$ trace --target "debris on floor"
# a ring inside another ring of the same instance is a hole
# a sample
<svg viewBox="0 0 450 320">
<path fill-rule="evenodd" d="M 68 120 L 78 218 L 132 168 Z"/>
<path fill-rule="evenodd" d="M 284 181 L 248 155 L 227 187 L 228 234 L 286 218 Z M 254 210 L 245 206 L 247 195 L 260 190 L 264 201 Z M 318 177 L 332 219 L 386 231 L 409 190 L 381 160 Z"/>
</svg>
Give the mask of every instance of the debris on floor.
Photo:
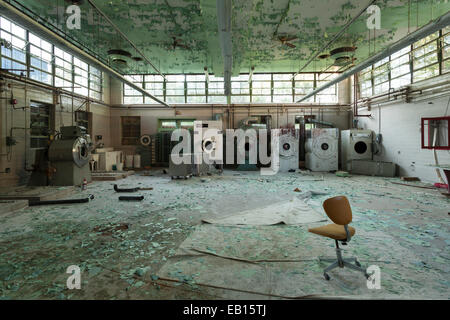
<svg viewBox="0 0 450 320">
<path fill-rule="evenodd" d="M 389 182 L 402 180 L 377 177 L 355 176 L 344 179 L 333 174 L 314 173 L 293 175 L 289 173 L 261 178 L 258 172 L 241 172 L 225 171 L 222 176 L 208 176 L 208 183 L 202 183 L 200 178 L 173 181 L 159 170 L 152 170 L 151 184 L 158 186 L 158 191 L 140 201 L 117 201 L 117 194 L 113 188 L 114 182 L 98 181 L 89 185 L 89 192 L 95 194 L 95 200 L 82 204 L 28 207 L 0 217 L 0 288 L 0 299 L 207 299 L 219 297 L 273 299 L 311 294 L 334 296 L 390 298 L 424 297 L 428 299 L 448 298 L 450 266 L 449 233 L 448 223 L 449 199 L 440 195 L 437 189 L 411 188 Z M 310 237 L 306 228 L 323 224 L 326 219 L 322 206 L 324 200 L 335 195 L 346 195 L 352 204 L 353 224 L 357 231 L 343 256 L 357 256 L 363 265 L 377 265 L 381 268 L 382 289 L 369 292 L 364 288 L 365 278 L 358 273 L 343 269 L 334 270 L 327 284 L 321 273 L 326 265 L 318 261 L 318 256 L 331 256 L 335 254 L 332 241 Z M 241 219 L 258 222 L 258 216 L 276 203 L 292 208 L 304 206 L 317 212 L 310 221 L 293 216 L 302 223 L 267 225 L 239 224 L 202 224 L 202 220 L 224 221 L 239 218 L 239 213 L 248 212 Z M 66 270 L 69 265 L 78 265 L 82 273 L 82 290 L 71 291 L 66 288 Z M 149 176 L 131 175 L 121 188 L 148 186 Z M 83 198 L 87 194 L 78 188 L 65 198 Z M 226 287 L 222 290 L 210 288 L 210 284 Z M 297 187 L 302 190 L 293 197 L 292 192 Z M 189 248 L 189 255 L 180 255 Z"/>
</svg>

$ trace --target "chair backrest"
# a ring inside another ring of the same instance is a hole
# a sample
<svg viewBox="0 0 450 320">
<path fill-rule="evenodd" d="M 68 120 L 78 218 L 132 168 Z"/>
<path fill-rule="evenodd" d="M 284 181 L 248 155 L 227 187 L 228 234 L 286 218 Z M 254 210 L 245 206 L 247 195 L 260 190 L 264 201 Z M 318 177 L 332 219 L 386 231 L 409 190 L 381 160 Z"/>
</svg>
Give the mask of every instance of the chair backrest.
<svg viewBox="0 0 450 320">
<path fill-rule="evenodd" d="M 327 215 L 335 224 L 344 225 L 349 224 L 352 220 L 352 213 L 350 204 L 348 200 L 345 196 L 338 196 L 336 197 L 330 198 L 324 201 L 323 207 Z"/>
</svg>

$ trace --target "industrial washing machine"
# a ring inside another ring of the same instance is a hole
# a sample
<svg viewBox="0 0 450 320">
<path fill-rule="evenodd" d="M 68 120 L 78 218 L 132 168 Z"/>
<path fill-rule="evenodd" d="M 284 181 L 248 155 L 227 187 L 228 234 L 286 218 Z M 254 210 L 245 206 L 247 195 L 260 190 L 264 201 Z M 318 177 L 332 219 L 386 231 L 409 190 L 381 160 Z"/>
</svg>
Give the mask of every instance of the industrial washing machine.
<svg viewBox="0 0 450 320">
<path fill-rule="evenodd" d="M 291 130 L 287 132 L 281 132 L 279 139 L 279 172 L 287 172 L 291 170 L 297 170 L 299 167 L 299 137 L 298 130 L 293 131 Z"/>
<path fill-rule="evenodd" d="M 352 171 L 352 160 L 372 160 L 373 154 L 373 131 L 369 130 L 364 130 L 353 129 L 349 130 L 345 130 L 341 131 L 341 161 L 342 169 L 346 171 Z"/>
<path fill-rule="evenodd" d="M 306 168 L 312 171 L 321 171 L 325 172 L 330 171 L 338 171 L 339 151 L 339 129 L 335 128 L 315 128 L 311 130 L 311 138 L 307 139 L 305 147 L 306 152 L 305 163 Z"/>
<path fill-rule="evenodd" d="M 258 150 L 258 135 L 255 136 L 251 139 L 245 135 L 243 136 L 239 136 L 236 143 L 236 150 L 238 167 L 237 168 L 238 171 L 254 171 L 258 170 L 257 164 L 258 156 L 257 154 Z M 244 159 L 244 163 L 239 163 L 239 159 Z M 255 155 L 255 159 L 251 155 L 251 153 Z"/>
<path fill-rule="evenodd" d="M 55 169 L 50 181 L 50 185 L 59 186 L 67 186 L 82 185 L 84 178 L 88 182 L 92 181 L 89 165 L 89 161 L 92 145 L 90 138 L 83 127 L 73 126 L 61 127 L 61 138 L 52 142 L 48 151 L 48 157 L 52 167 Z"/>
<path fill-rule="evenodd" d="M 207 159 L 212 163 L 216 163 L 223 164 L 223 135 L 222 128 L 223 126 L 222 121 L 194 121 L 194 153 L 200 153 L 207 154 Z"/>
</svg>

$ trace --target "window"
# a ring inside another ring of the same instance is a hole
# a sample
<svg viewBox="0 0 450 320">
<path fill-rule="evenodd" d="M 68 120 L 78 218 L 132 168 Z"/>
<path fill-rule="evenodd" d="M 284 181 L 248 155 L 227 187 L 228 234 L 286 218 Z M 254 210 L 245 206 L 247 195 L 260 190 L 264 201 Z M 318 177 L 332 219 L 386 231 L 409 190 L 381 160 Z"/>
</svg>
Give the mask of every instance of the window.
<svg viewBox="0 0 450 320">
<path fill-rule="evenodd" d="M 396 89 L 410 84 L 411 83 L 410 60 L 410 47 L 405 47 L 404 49 L 400 50 L 392 55 L 391 55 L 390 59 L 390 63 L 391 81 L 390 88 Z"/>
<path fill-rule="evenodd" d="M 11 44 L 10 48 L 3 46 L 1 48 L 1 65 L 2 69 L 8 69 L 9 72 L 19 75 L 27 75 L 26 54 L 26 49 L 27 45 L 26 38 L 26 30 L 4 18 L 2 16 L 0 19 L 0 37 L 6 41 Z"/>
<path fill-rule="evenodd" d="M 443 29 L 419 40 L 412 45 L 404 48 L 359 73 L 360 97 L 365 98 L 373 95 L 387 92 L 391 89 L 396 89 L 449 72 L 450 70 L 450 28 L 447 27 Z"/>
<path fill-rule="evenodd" d="M 235 77 L 231 77 L 231 103 L 250 103 L 250 90 L 249 75 L 247 74 L 242 74 L 240 75 Z"/>
<path fill-rule="evenodd" d="M 29 38 L 30 46 L 29 44 L 30 56 L 30 78 L 47 84 L 52 85 L 52 45 L 29 32 Z"/>
<path fill-rule="evenodd" d="M 315 98 L 315 102 L 323 104 L 337 103 L 337 85 L 334 85 L 318 93 Z M 338 76 L 336 73 L 319 73 L 321 74 L 316 74 L 316 88 L 324 85 Z"/>
<path fill-rule="evenodd" d="M 75 83 L 74 87 L 74 92 L 82 95 L 87 96 L 89 95 L 89 75 L 88 64 L 82 61 L 75 57 L 73 58 L 74 70 L 74 83 Z"/>
<path fill-rule="evenodd" d="M 252 103 L 272 103 L 272 74 L 253 74 L 252 79 Z"/>
<path fill-rule="evenodd" d="M 438 53 L 437 49 L 438 43 L 437 39 L 439 36 L 439 31 L 420 40 L 413 45 L 412 57 L 413 59 L 413 81 L 415 82 L 423 80 L 439 75 Z"/>
<path fill-rule="evenodd" d="M 194 125 L 194 119 L 159 119 L 158 130 L 158 132 L 172 131 L 176 129 L 193 129 Z"/>
<path fill-rule="evenodd" d="M 101 71 L 91 66 L 89 66 L 89 97 L 99 100 L 102 100 L 102 83 L 103 79 Z"/>
<path fill-rule="evenodd" d="M 28 77 L 32 79 L 49 85 L 53 85 L 78 94 L 100 100 L 102 99 L 102 72 L 68 53 L 3 17 L 0 17 L 0 37 L 10 45 L 2 46 L 0 56 L 2 68 L 12 73 Z"/>
<path fill-rule="evenodd" d="M 73 56 L 66 52 L 54 46 L 55 64 L 55 86 L 63 88 L 69 91 L 73 91 L 73 64 L 72 62 Z"/>
<path fill-rule="evenodd" d="M 121 117 L 122 123 L 122 145 L 138 145 L 141 134 L 140 123 L 141 118 L 138 116 L 123 116 Z"/>
<path fill-rule="evenodd" d="M 187 75 L 186 77 L 187 99 L 187 103 L 207 103 L 206 88 L 206 77 L 203 73 L 203 75 Z"/>
<path fill-rule="evenodd" d="M 450 72 L 450 26 L 449 26 L 442 30 L 441 44 L 442 50 L 442 73 L 446 73 Z"/>
<path fill-rule="evenodd" d="M 125 84 L 124 85 L 124 104 L 143 104 L 144 102 L 143 98 L 143 94 L 136 90 Z M 143 76 L 141 75 L 128 75 L 130 76 L 125 76 L 126 79 L 142 88 L 143 84 Z"/>
<path fill-rule="evenodd" d="M 164 79 L 162 76 L 158 75 L 145 75 L 145 79 L 144 88 L 147 92 L 154 96 L 163 101 L 165 100 L 164 89 Z M 145 97 L 145 103 L 155 103 L 155 101 L 149 97 Z"/>
<path fill-rule="evenodd" d="M 303 73 L 298 75 L 293 79 L 293 73 L 275 73 L 253 74 L 251 80 L 249 74 L 243 74 L 231 78 L 231 103 L 293 103 L 318 87 L 334 79 L 339 73 L 326 72 L 321 74 L 315 73 Z M 190 74 L 184 75 L 175 74 L 166 76 L 166 81 L 161 75 L 126 75 L 126 79 L 145 89 L 150 94 L 167 103 L 184 104 L 184 103 L 197 104 L 207 103 L 212 104 L 224 104 L 228 102 L 224 90 L 224 78 L 211 75 L 207 78 L 205 74 Z M 144 103 L 155 104 L 154 100 L 149 97 L 145 97 L 138 91 L 124 84 L 124 104 L 140 104 Z M 337 103 L 337 84 L 308 99 L 308 102 L 313 102 L 327 104 Z"/>
<path fill-rule="evenodd" d="M 292 74 L 273 74 L 273 103 L 293 103 L 293 87 Z"/>
<path fill-rule="evenodd" d="M 185 103 L 185 75 L 167 75 L 166 78 L 167 78 L 166 87 L 166 102 L 169 103 Z"/>
<path fill-rule="evenodd" d="M 224 78 L 222 77 L 209 76 L 208 89 L 208 103 L 227 103 L 227 99 L 224 92 Z"/>
</svg>

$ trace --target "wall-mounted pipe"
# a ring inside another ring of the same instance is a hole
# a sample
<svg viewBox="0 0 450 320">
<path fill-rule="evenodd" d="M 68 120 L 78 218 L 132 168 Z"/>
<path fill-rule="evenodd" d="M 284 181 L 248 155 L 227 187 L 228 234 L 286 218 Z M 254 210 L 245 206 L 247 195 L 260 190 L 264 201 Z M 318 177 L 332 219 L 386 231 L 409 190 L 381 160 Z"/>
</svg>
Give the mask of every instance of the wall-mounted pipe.
<svg viewBox="0 0 450 320">
<path fill-rule="evenodd" d="M 375 63 L 391 55 L 407 46 L 412 44 L 427 36 L 444 28 L 450 24 L 450 11 L 442 16 L 419 29 L 411 33 L 402 39 L 383 50 L 380 53 L 376 54 L 360 64 L 351 69 L 346 71 L 336 78 L 308 94 L 301 99 L 296 102 L 298 103 L 304 101 L 326 89 L 336 84 L 361 71 Z"/>
<path fill-rule="evenodd" d="M 77 47 L 62 37 L 33 19 L 10 4 L 3 0 L 0 0 L 0 13 L 10 18 L 14 21 L 48 41 L 58 45 L 70 53 L 81 57 L 94 66 L 104 71 L 114 77 L 115 77 L 135 90 L 147 97 L 167 107 L 171 107 L 170 105 L 150 94 L 147 91 L 128 80 L 122 75 L 102 62 L 96 59 L 81 49 Z"/>
<path fill-rule="evenodd" d="M 232 26 L 231 18 L 232 12 L 232 0 L 216 0 L 217 10 L 218 24 L 218 28 L 220 43 L 222 51 L 222 55 L 224 62 L 224 78 L 225 94 L 228 100 L 231 94 L 231 80 L 233 60 L 232 51 L 232 34 L 231 30 Z"/>
</svg>

